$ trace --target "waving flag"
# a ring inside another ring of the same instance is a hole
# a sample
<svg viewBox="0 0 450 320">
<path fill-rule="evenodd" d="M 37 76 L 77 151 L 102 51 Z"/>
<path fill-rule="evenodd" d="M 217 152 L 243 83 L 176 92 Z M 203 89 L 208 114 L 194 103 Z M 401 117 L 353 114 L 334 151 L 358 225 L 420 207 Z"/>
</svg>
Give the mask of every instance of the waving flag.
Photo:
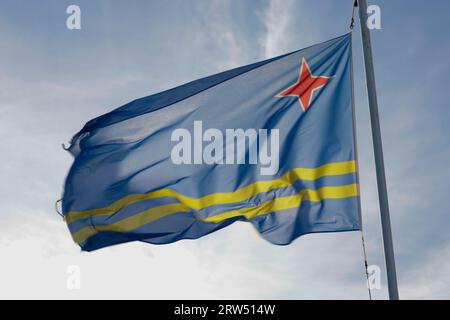
<svg viewBox="0 0 450 320">
<path fill-rule="evenodd" d="M 354 140 L 351 44 L 351 34 L 347 35 L 292 53 L 204 78 L 167 91 L 136 100 L 88 122 L 73 138 L 69 150 L 76 157 L 66 180 L 63 201 L 63 212 L 74 241 L 87 251 L 134 240 L 158 244 L 170 243 L 178 240 L 199 238 L 237 221 L 246 221 L 252 224 L 263 238 L 275 244 L 285 245 L 304 234 L 310 233 L 360 230 L 357 166 Z"/>
</svg>

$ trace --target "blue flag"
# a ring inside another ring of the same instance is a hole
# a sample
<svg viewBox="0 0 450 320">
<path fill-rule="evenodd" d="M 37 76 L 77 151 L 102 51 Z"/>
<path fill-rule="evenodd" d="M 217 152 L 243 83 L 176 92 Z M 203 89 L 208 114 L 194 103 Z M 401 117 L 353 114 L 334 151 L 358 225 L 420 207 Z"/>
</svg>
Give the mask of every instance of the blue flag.
<svg viewBox="0 0 450 320">
<path fill-rule="evenodd" d="M 195 239 L 225 227 L 236 221 L 249 221 L 262 237 L 274 244 L 285 245 L 304 234 L 310 233 L 360 230 L 358 180 L 355 148 L 351 45 L 351 34 L 288 54 L 204 78 L 161 93 L 138 99 L 90 121 L 73 137 L 69 150 L 76 157 L 66 180 L 63 198 L 63 212 L 74 241 L 84 250 L 89 251 L 112 245 L 136 240 L 157 244 L 164 244 L 183 239 Z"/>
</svg>

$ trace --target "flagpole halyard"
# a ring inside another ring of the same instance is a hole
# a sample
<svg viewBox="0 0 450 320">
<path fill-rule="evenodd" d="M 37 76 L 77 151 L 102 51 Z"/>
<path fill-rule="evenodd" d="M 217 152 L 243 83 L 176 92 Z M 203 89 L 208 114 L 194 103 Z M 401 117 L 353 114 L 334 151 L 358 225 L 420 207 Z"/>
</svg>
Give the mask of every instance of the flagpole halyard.
<svg viewBox="0 0 450 320">
<path fill-rule="evenodd" d="M 393 244 L 391 228 L 386 180 L 382 147 L 382 142 L 379 118 L 374 69 L 370 32 L 366 24 L 368 17 L 366 0 L 358 0 L 359 6 L 359 16 L 361 31 L 365 67 L 366 81 L 368 94 L 372 133 L 376 170 L 380 210 L 383 238 L 388 284 L 389 298 L 392 300 L 399 300 L 397 281 Z"/>
</svg>

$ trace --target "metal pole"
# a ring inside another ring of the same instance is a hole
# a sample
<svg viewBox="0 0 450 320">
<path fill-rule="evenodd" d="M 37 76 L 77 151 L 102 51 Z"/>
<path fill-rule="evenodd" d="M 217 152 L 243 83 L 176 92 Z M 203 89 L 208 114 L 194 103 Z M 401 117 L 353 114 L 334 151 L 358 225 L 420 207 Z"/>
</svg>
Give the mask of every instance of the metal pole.
<svg viewBox="0 0 450 320">
<path fill-rule="evenodd" d="M 372 133 L 376 170 L 379 200 L 384 247 L 388 284 L 389 296 L 390 300 L 399 300 L 397 281 L 394 252 L 391 229 L 389 208 L 384 165 L 378 107 L 374 69 L 370 33 L 366 23 L 368 19 L 367 6 L 366 0 L 358 0 L 359 4 L 359 14 L 365 67 L 366 81 L 368 93 Z"/>
</svg>

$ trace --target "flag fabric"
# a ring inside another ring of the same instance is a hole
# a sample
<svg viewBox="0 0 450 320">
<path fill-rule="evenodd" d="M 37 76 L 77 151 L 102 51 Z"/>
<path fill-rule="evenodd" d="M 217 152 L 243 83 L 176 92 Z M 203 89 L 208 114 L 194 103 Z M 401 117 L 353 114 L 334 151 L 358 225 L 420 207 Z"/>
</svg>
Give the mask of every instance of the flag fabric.
<svg viewBox="0 0 450 320">
<path fill-rule="evenodd" d="M 250 222 L 263 238 L 275 244 L 286 245 L 303 234 L 360 230 L 359 194 L 355 144 L 351 42 L 351 33 L 329 41 L 281 56 L 200 79 L 167 91 L 136 100 L 90 121 L 73 137 L 69 149 L 75 159 L 66 179 L 62 204 L 64 216 L 74 241 L 87 251 L 130 241 L 142 241 L 155 244 L 169 243 L 182 239 L 196 239 L 223 228 L 237 221 Z"/>
</svg>

